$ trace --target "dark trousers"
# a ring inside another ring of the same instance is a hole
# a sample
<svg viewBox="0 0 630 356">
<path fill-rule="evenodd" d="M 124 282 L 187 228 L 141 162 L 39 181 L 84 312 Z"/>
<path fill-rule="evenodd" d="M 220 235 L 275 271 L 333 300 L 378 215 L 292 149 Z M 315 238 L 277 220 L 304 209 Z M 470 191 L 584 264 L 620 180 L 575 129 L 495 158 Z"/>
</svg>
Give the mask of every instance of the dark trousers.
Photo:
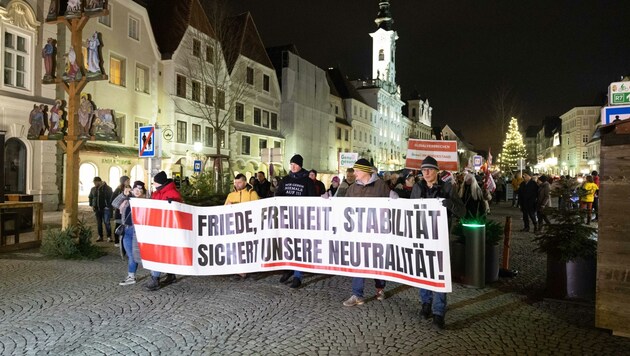
<svg viewBox="0 0 630 356">
<path fill-rule="evenodd" d="M 111 217 L 111 209 L 107 208 L 103 210 L 97 210 L 94 212 L 95 214 L 97 225 L 97 229 L 99 238 L 103 238 L 103 224 L 105 224 L 106 231 L 107 237 L 111 237 L 112 235 L 110 219 Z"/>
<path fill-rule="evenodd" d="M 551 223 L 546 214 L 544 213 L 543 208 L 539 208 L 537 211 L 537 218 L 540 225 L 541 225 L 544 223 L 546 223 L 548 225 L 552 224 Z"/>
<path fill-rule="evenodd" d="M 524 228 L 529 230 L 530 226 L 529 222 L 530 218 L 532 222 L 535 227 L 537 224 L 536 209 L 535 207 L 531 207 L 521 206 L 521 209 L 523 214 Z"/>
</svg>

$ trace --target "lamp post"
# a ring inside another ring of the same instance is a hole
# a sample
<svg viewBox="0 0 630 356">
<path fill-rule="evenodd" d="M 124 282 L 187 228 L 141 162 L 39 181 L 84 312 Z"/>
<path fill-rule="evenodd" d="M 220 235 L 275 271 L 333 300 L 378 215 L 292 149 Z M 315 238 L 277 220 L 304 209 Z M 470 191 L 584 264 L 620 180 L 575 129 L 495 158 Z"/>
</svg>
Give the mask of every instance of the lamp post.
<svg viewBox="0 0 630 356">
<path fill-rule="evenodd" d="M 4 160 L 5 152 L 4 154 L 5 146 L 5 140 L 6 130 L 4 130 L 0 129 L 0 167 L 2 167 L 2 172 L 0 172 L 0 203 L 4 203 L 4 198 L 5 190 L 4 192 L 5 180 L 5 174 L 4 170 L 5 164 Z"/>
</svg>

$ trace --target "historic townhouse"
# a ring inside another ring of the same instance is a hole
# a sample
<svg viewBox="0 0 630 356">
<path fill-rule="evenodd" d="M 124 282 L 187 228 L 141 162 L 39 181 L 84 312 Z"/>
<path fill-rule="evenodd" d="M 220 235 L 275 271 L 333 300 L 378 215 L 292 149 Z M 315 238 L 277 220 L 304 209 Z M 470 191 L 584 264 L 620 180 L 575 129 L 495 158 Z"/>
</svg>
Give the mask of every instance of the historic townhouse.
<svg viewBox="0 0 630 356">
<path fill-rule="evenodd" d="M 587 145 L 591 139 L 595 130 L 596 125 L 600 120 L 600 106 L 584 106 L 582 107 L 575 107 L 564 114 L 560 116 L 562 123 L 562 131 L 561 154 L 559 161 L 559 167 L 561 174 L 575 175 L 579 173 L 586 173 L 590 172 L 589 159 Z"/>
</svg>

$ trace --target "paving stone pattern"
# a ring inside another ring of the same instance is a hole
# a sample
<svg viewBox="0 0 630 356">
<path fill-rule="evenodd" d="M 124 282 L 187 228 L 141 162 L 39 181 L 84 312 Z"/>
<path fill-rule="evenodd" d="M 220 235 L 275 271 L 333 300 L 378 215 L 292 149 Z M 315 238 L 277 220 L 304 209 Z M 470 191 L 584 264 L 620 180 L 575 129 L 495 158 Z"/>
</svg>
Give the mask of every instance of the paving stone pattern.
<svg viewBox="0 0 630 356">
<path fill-rule="evenodd" d="M 146 292 L 142 286 L 148 279 L 148 271 L 139 269 L 139 283 L 129 286 L 118 286 L 126 275 L 126 264 L 117 254 L 113 244 L 103 243 L 110 254 L 95 261 L 64 261 L 45 258 L 36 251 L 20 251 L 0 255 L 0 355 L 297 355 L 420 355 L 433 353 L 443 355 L 473 355 L 477 354 L 630 355 L 630 339 L 612 336 L 610 331 L 594 328 L 594 303 L 557 301 L 544 298 L 545 257 L 532 252 L 531 234 L 518 232 L 513 235 L 512 266 L 521 272 L 515 279 L 503 279 L 482 289 L 466 288 L 457 284 L 450 295 L 445 330 L 437 332 L 431 329 L 431 324 L 420 317 L 417 289 L 388 281 L 385 301 L 375 300 L 372 281 L 366 281 L 366 304 L 346 308 L 341 303 L 351 295 L 350 278 L 324 275 L 306 275 L 302 289 L 293 290 L 278 282 L 279 273 L 260 273 L 244 281 L 232 282 L 228 276 L 200 277 L 180 276 L 176 283 L 155 292 Z M 506 216 L 514 216 L 513 231 L 521 228 L 518 211 L 505 206 L 493 207 L 492 217 L 503 222 Z"/>
</svg>

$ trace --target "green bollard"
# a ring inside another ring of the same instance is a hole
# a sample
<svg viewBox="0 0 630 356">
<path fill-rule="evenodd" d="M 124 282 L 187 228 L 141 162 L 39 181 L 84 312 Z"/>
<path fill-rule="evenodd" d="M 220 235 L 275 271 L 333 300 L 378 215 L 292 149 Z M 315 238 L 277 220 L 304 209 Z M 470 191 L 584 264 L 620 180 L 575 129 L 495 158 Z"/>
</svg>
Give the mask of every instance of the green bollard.
<svg viewBox="0 0 630 356">
<path fill-rule="evenodd" d="M 465 239 L 465 269 L 464 284 L 476 288 L 485 288 L 485 224 L 465 223 L 463 225 L 463 232 Z"/>
</svg>

